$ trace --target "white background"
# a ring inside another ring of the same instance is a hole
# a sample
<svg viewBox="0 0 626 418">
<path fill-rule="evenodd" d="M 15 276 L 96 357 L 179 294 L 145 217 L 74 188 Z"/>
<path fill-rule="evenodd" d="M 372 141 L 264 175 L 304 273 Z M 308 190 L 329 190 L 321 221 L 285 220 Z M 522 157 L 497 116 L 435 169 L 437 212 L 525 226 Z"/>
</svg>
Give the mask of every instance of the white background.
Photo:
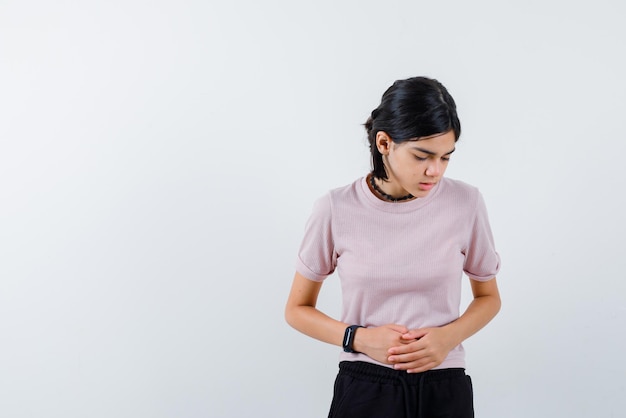
<svg viewBox="0 0 626 418">
<path fill-rule="evenodd" d="M 314 199 L 332 188 L 346 184 L 368 172 L 369 162 L 363 123 L 393 80 L 418 75 L 433 76 L 446 85 L 456 100 L 464 131 L 447 174 L 478 186 L 485 197 L 503 267 L 499 275 L 504 309 L 489 326 L 467 342 L 468 371 L 474 378 L 477 417 L 621 417 L 626 407 L 626 301 L 624 123 L 626 84 L 624 7 L 621 1 L 314 1 L 111 1 L 0 1 L 0 417 L 326 417 L 339 349 L 302 336 L 283 321 L 283 308 L 293 274 L 297 248 Z M 319 306 L 334 316 L 339 312 L 339 288 L 333 275 L 324 287 Z"/>
</svg>

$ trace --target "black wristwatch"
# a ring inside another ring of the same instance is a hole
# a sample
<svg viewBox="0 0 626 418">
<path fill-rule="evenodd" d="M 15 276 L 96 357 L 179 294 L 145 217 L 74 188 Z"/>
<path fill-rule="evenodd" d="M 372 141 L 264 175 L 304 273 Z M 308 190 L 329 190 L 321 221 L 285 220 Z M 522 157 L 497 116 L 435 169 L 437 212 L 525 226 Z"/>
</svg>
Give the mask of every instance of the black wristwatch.
<svg viewBox="0 0 626 418">
<path fill-rule="evenodd" d="M 355 333 L 357 328 L 361 328 L 364 326 L 356 325 L 351 325 L 346 328 L 344 335 L 343 344 L 343 348 L 344 352 L 351 353 L 358 353 L 354 350 L 353 346 Z"/>
</svg>

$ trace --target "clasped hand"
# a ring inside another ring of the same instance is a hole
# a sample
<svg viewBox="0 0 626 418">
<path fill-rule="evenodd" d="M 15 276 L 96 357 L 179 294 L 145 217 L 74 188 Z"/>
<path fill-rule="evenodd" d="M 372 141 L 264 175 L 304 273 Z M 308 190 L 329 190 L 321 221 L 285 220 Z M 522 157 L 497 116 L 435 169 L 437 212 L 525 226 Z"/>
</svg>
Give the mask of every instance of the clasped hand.
<svg viewBox="0 0 626 418">
<path fill-rule="evenodd" d="M 372 344 L 367 344 L 361 351 L 374 359 L 386 364 L 393 365 L 395 370 L 404 370 L 410 373 L 417 373 L 426 371 L 438 366 L 444 361 L 450 351 L 458 344 L 454 341 L 450 332 L 445 327 L 438 327 L 409 330 L 405 327 L 393 324 L 367 329 L 371 334 L 367 340 L 376 342 Z"/>
</svg>

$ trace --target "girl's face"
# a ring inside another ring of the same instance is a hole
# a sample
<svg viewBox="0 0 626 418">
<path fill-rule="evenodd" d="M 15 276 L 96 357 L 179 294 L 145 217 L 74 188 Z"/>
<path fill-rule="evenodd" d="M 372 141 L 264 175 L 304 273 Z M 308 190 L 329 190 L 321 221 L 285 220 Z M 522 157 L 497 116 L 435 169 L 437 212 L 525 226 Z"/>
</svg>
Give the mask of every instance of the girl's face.
<svg viewBox="0 0 626 418">
<path fill-rule="evenodd" d="M 444 175 L 451 155 L 455 149 L 455 133 L 451 131 L 397 144 L 384 132 L 378 132 L 376 140 L 378 148 L 383 157 L 388 176 L 388 182 L 383 183 L 385 192 L 395 197 L 403 196 L 409 193 L 416 197 L 425 197 L 435 185 Z"/>
</svg>

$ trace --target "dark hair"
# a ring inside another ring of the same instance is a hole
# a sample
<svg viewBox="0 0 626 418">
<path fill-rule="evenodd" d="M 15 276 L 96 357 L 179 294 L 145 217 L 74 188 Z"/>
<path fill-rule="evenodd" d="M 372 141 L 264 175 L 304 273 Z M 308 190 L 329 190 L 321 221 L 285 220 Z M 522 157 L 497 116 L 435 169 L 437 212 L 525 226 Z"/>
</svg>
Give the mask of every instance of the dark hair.
<svg viewBox="0 0 626 418">
<path fill-rule="evenodd" d="M 372 173 L 374 177 L 386 180 L 387 175 L 382 156 L 376 145 L 376 135 L 379 131 L 383 131 L 397 144 L 412 140 L 447 132 L 451 130 L 455 133 L 455 142 L 459 139 L 461 132 L 460 122 L 457 115 L 455 102 L 444 86 L 436 80 L 424 77 L 416 77 L 397 81 L 383 93 L 380 105 L 372 111 L 370 116 L 364 125 L 367 131 L 372 161 Z"/>
</svg>

